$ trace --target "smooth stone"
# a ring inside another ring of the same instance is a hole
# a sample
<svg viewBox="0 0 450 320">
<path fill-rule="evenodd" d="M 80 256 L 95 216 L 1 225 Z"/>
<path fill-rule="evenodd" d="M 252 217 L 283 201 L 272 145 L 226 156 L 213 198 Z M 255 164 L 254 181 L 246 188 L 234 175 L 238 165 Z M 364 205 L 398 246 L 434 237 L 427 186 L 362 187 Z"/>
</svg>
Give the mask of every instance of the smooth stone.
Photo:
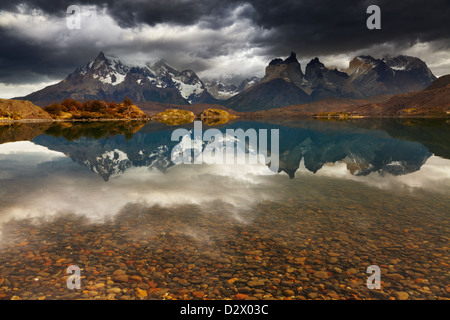
<svg viewBox="0 0 450 320">
<path fill-rule="evenodd" d="M 350 268 L 346 270 L 347 273 L 354 274 L 359 273 L 357 272 L 359 271 L 354 268 Z"/>
<path fill-rule="evenodd" d="M 253 291 L 252 290 L 252 289 L 248 287 L 241 287 L 243 288 L 239 288 L 237 289 L 239 293 L 247 294 Z"/>
<path fill-rule="evenodd" d="M 98 292 L 96 291 L 90 291 L 88 292 L 89 296 L 94 297 L 98 295 Z"/>
<path fill-rule="evenodd" d="M 318 293 L 314 292 L 310 293 L 309 292 L 308 297 L 311 299 L 316 299 L 318 297 Z"/>
<path fill-rule="evenodd" d="M 129 277 L 130 276 L 126 275 L 122 274 L 124 275 L 119 275 L 114 277 L 113 280 L 119 282 L 128 282 L 129 278 Z"/>
<path fill-rule="evenodd" d="M 328 279 L 329 277 L 328 272 L 324 271 L 316 271 L 315 273 L 314 271 L 314 276 L 321 279 Z"/>
<path fill-rule="evenodd" d="M 247 285 L 250 287 L 264 286 L 265 285 L 265 281 L 263 280 L 251 280 L 247 282 Z"/>
<path fill-rule="evenodd" d="M 120 288 L 114 287 L 116 288 L 110 288 L 106 290 L 107 293 L 111 293 L 116 294 L 120 293 L 122 290 Z"/>
<path fill-rule="evenodd" d="M 409 298 L 409 294 L 405 292 L 395 292 L 394 295 L 395 296 L 397 300 L 407 300 Z"/>
<path fill-rule="evenodd" d="M 114 276 L 123 275 L 127 274 L 126 273 L 124 270 L 120 269 L 116 270 L 113 272 L 113 274 Z"/>
<path fill-rule="evenodd" d="M 290 296 L 294 296 L 295 294 L 293 290 L 290 290 L 288 289 L 283 291 L 284 295 L 289 297 Z"/>
<path fill-rule="evenodd" d="M 148 296 L 148 294 L 146 290 L 141 290 L 140 288 L 136 288 L 137 296 L 140 298 L 144 298 Z"/>
</svg>

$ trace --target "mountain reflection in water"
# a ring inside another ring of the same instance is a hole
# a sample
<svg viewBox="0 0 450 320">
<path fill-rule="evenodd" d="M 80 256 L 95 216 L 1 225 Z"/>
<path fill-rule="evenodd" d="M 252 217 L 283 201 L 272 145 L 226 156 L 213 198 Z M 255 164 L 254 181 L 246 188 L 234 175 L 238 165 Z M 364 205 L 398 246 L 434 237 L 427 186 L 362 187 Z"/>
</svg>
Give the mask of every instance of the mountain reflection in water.
<svg viewBox="0 0 450 320">
<path fill-rule="evenodd" d="M 330 127 L 329 123 L 312 122 L 304 121 L 303 126 L 293 127 L 276 125 L 253 121 L 245 121 L 232 124 L 218 128 L 224 133 L 227 129 L 280 129 L 280 171 L 286 173 L 293 179 L 302 159 L 306 168 L 312 172 L 317 172 L 325 163 L 344 162 L 353 175 L 366 175 L 372 172 L 387 173 L 398 175 L 410 173 L 418 170 L 432 154 L 425 146 L 420 143 L 392 138 L 383 131 L 336 125 Z M 147 167 L 164 171 L 173 166 L 171 159 L 171 150 L 179 141 L 171 141 L 172 128 L 152 123 L 135 132 L 130 128 L 123 134 L 107 131 L 102 135 L 99 131 L 85 126 L 84 136 L 79 128 L 60 128 L 59 124 L 46 130 L 45 134 L 36 137 L 33 142 L 68 155 L 72 160 L 98 174 L 106 181 L 132 167 Z M 184 128 L 192 129 L 192 125 L 188 125 Z"/>
</svg>

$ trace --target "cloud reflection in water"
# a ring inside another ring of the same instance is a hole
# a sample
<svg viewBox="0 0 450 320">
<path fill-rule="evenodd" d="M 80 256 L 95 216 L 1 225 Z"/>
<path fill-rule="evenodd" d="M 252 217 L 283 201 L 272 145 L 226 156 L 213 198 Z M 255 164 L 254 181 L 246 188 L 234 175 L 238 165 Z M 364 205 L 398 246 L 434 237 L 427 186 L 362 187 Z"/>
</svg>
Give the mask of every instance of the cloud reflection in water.
<svg viewBox="0 0 450 320">
<path fill-rule="evenodd" d="M 381 188 L 397 188 L 402 187 L 413 190 L 425 189 L 442 193 L 450 191 L 450 160 L 434 156 L 430 157 L 419 171 L 403 175 L 380 174 L 373 172 L 365 176 L 356 176 L 350 173 L 345 163 L 339 162 L 326 164 L 314 174 L 306 169 L 301 163 L 295 179 L 290 180 L 285 173 L 273 174 L 266 165 L 175 165 L 164 172 L 146 167 L 133 167 L 106 182 L 98 175 L 74 162 L 62 153 L 53 151 L 29 142 L 18 142 L 0 145 L 0 224 L 12 218 L 19 219 L 32 218 L 41 220 L 53 217 L 61 213 L 83 215 L 94 221 L 100 221 L 112 218 L 129 204 L 138 204 L 148 207 L 156 205 L 167 207 L 191 204 L 206 208 L 210 204 L 221 202 L 223 206 L 216 206 L 217 214 L 227 214 L 238 223 L 245 223 L 248 216 L 243 217 L 240 213 L 250 210 L 263 201 L 269 200 L 278 201 L 288 197 L 303 197 L 295 187 L 308 182 L 301 178 L 307 175 L 315 179 L 335 179 L 338 185 L 339 181 L 354 181 Z"/>
</svg>

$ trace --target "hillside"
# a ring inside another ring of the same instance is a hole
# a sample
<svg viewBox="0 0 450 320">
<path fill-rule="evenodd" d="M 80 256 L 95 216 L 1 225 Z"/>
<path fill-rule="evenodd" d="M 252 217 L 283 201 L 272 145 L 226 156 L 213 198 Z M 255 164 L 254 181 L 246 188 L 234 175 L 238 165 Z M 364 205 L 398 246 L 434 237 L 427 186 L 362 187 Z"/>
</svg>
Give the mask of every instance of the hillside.
<svg viewBox="0 0 450 320">
<path fill-rule="evenodd" d="M 18 100 L 4 99 L 0 99 L 0 120 L 28 120 L 35 119 L 50 120 L 51 116 L 41 108 L 35 105 L 29 101 Z"/>
<path fill-rule="evenodd" d="M 448 75 L 438 79 L 429 87 L 425 90 L 395 95 L 385 102 L 362 105 L 355 108 L 350 108 L 345 111 L 351 111 L 359 115 L 368 116 L 380 116 L 403 117 L 450 117 L 450 76 Z"/>
<path fill-rule="evenodd" d="M 450 117 L 450 74 L 437 79 L 428 87 L 423 90 L 408 93 L 392 95 L 379 95 L 364 99 L 328 98 L 309 103 L 291 105 L 281 108 L 252 112 L 240 113 L 240 116 L 253 117 L 279 117 L 283 118 L 290 117 L 313 116 L 315 115 L 335 117 L 343 116 L 358 117 L 362 116 L 367 117 L 421 117 L 444 118 Z"/>
<path fill-rule="evenodd" d="M 278 118 L 301 117 L 312 116 L 318 113 L 327 112 L 339 112 L 348 110 L 350 108 L 355 108 L 359 106 L 374 103 L 381 103 L 386 101 L 392 96 L 384 95 L 363 99 L 337 98 L 327 98 L 317 101 L 304 104 L 294 104 L 281 108 L 252 112 L 242 112 L 237 114 L 243 117 L 260 118 Z"/>
</svg>

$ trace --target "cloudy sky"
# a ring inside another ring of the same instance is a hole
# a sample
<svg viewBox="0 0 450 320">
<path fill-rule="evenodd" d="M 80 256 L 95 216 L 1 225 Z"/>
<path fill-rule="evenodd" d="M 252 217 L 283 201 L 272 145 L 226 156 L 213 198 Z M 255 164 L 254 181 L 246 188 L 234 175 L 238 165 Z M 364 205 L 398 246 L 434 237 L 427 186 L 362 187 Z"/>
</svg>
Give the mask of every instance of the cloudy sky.
<svg viewBox="0 0 450 320">
<path fill-rule="evenodd" d="M 34 0 L 14 1 L 0 0 L 0 97 L 7 98 L 24 95 L 64 79 L 71 72 L 95 58 L 100 51 L 132 63 L 138 64 L 163 58 L 170 64 L 179 69 L 192 69 L 203 79 L 239 80 L 249 76 L 263 76 L 265 66 L 275 57 L 287 57 L 291 51 L 295 51 L 303 69 L 308 61 L 317 56 L 328 66 L 345 68 L 352 57 L 362 54 L 376 56 L 404 54 L 415 56 L 424 60 L 436 76 L 450 74 L 450 3 L 446 0 L 420 0 L 400 1 L 378 0 L 361 1 L 335 0 L 283 0 L 279 1 L 257 0 L 126 0 L 96 0 Z M 367 7 L 374 3 L 381 8 L 381 30 L 370 30 L 366 27 Z M 75 4 L 81 8 L 80 29 L 69 29 L 67 25 L 67 7 Z"/>
</svg>

